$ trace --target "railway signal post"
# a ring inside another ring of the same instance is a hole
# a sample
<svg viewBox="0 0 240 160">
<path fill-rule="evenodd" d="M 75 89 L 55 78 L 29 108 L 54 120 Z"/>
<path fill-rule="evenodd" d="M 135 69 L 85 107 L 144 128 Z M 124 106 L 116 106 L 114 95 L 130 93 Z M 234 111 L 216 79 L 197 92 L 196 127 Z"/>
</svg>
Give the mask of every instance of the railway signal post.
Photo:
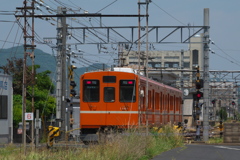
<svg viewBox="0 0 240 160">
<path fill-rule="evenodd" d="M 195 83 L 196 91 L 193 95 L 193 99 L 195 100 L 194 111 L 195 112 L 194 119 L 196 123 L 195 122 L 196 126 L 196 135 L 198 135 L 200 134 L 198 133 L 200 128 L 201 122 L 199 125 L 200 116 L 202 112 L 201 112 L 203 103 L 200 103 L 199 101 L 203 96 L 203 92 L 200 91 L 200 90 L 203 86 L 202 79 L 200 79 L 200 69 L 198 65 L 197 68 L 196 81 Z M 197 136 L 196 139 L 197 140 L 199 140 L 199 136 Z"/>
<path fill-rule="evenodd" d="M 73 99 L 76 95 L 77 93 L 75 89 L 76 85 L 76 82 L 74 80 L 74 76 L 73 72 L 75 68 L 76 69 L 77 67 L 73 65 L 70 65 L 68 68 L 68 72 L 69 72 L 68 76 L 69 82 L 69 93 L 70 99 L 67 101 L 69 102 L 68 107 L 68 111 L 67 115 L 68 119 L 67 122 L 68 120 L 67 127 L 69 131 L 70 129 L 71 128 L 72 128 L 74 121 L 72 113 L 73 115 Z"/>
</svg>

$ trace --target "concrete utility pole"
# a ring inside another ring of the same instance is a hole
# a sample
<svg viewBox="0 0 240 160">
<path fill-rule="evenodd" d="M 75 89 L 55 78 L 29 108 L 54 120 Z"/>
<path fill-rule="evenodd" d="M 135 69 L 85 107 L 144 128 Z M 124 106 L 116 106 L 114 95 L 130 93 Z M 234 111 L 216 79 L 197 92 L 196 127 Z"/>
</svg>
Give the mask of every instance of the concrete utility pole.
<svg viewBox="0 0 240 160">
<path fill-rule="evenodd" d="M 141 20 L 139 16 L 138 19 L 138 72 L 137 70 L 138 76 L 138 86 L 140 86 L 140 77 L 139 79 L 140 75 L 140 56 L 141 58 L 140 53 L 141 50 L 140 49 L 140 44 L 141 30 L 140 31 L 141 24 Z M 138 127 L 140 127 L 141 121 L 141 102 L 140 98 L 139 99 L 139 103 L 138 110 L 139 114 L 138 121 Z M 138 15 L 142 14 L 141 13 L 140 4 L 140 0 L 138 0 Z M 141 91 L 141 87 L 139 87 L 139 95 Z M 140 97 L 140 96 L 142 95 L 138 96 Z"/>
<path fill-rule="evenodd" d="M 180 84 L 182 93 L 184 93 L 184 83 L 183 76 L 184 62 L 184 51 L 182 48 L 181 53 L 181 71 Z M 183 119 L 184 115 L 183 116 L 184 109 L 184 105 L 183 103 L 182 112 L 182 122 L 184 122 L 184 117 Z M 183 94 L 182 100 L 184 103 L 184 96 Z"/>
<path fill-rule="evenodd" d="M 204 85 L 203 89 L 204 99 L 203 116 L 203 141 L 208 141 L 209 137 L 209 27 L 206 27 L 204 30 L 203 42 L 204 48 L 204 53 L 203 58 L 204 56 L 203 76 Z M 209 26 L 209 8 L 204 8 L 204 26 Z"/>
<path fill-rule="evenodd" d="M 142 5 L 146 5 L 146 25 L 145 29 L 146 33 L 145 32 L 146 38 L 146 61 L 144 65 L 145 70 L 146 69 L 145 75 L 148 79 L 148 53 L 149 55 L 148 50 L 148 32 L 149 34 L 148 27 L 148 8 L 150 1 L 148 0 L 144 1 L 146 2 L 141 2 L 141 0 L 139 0 L 138 3 L 138 14 L 140 15 L 141 12 L 140 7 Z M 138 21 L 138 75 L 140 75 L 140 60 L 141 56 L 140 53 L 141 48 L 140 50 L 141 41 L 140 43 L 141 37 L 141 32 L 140 27 L 141 21 L 139 16 Z M 146 107 L 146 112 L 148 109 L 148 80 L 147 78 L 145 92 L 144 97 L 145 95 L 146 99 L 144 106 Z M 148 115 L 147 111 L 145 115 L 146 127 L 146 133 L 148 133 Z M 141 122 L 140 115 L 138 120 L 139 122 L 139 126 Z M 139 107 L 139 113 L 140 111 L 140 105 Z M 140 91 L 139 92 L 140 94 Z"/>
<path fill-rule="evenodd" d="M 66 91 L 66 34 L 67 30 L 66 23 L 66 17 L 64 16 L 62 17 L 58 17 L 57 20 L 57 79 L 56 96 L 57 102 L 56 100 L 57 105 L 56 112 L 56 118 L 61 131 L 62 131 L 60 137 L 61 141 L 65 136 L 65 125 L 66 101 L 65 102 L 66 94 L 67 94 Z M 66 8 L 58 7 L 58 15 L 65 15 L 66 13 Z"/>
</svg>

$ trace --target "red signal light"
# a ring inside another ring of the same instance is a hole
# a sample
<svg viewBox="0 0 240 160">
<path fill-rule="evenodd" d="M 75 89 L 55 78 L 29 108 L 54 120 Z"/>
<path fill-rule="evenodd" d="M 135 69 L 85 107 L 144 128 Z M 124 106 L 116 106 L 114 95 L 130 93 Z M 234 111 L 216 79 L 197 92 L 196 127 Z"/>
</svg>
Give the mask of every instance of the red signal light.
<svg viewBox="0 0 240 160">
<path fill-rule="evenodd" d="M 86 81 L 86 84 L 92 84 L 92 81 Z"/>
<path fill-rule="evenodd" d="M 203 93 L 199 91 L 198 91 L 193 94 L 193 98 L 194 100 L 198 100 L 202 98 L 203 97 Z"/>
<path fill-rule="evenodd" d="M 200 98 L 201 98 L 201 94 L 199 93 L 197 93 L 197 97 Z"/>
<path fill-rule="evenodd" d="M 133 81 L 128 81 L 128 84 L 133 84 Z"/>
</svg>

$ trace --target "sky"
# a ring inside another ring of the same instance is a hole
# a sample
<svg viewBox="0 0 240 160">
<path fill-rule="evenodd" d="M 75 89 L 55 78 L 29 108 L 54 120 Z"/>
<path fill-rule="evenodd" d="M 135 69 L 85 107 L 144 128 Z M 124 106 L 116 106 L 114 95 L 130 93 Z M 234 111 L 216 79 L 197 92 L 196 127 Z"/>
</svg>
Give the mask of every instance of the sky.
<svg viewBox="0 0 240 160">
<path fill-rule="evenodd" d="M 239 8 L 240 4 L 239 0 L 183 0 L 153 0 L 149 5 L 149 26 L 185 26 L 189 25 L 194 26 L 203 26 L 203 16 L 204 8 L 209 8 L 210 12 L 210 37 L 214 44 L 210 44 L 210 48 L 216 53 L 210 53 L 210 63 L 209 70 L 240 70 L 240 45 L 239 41 L 240 34 L 239 30 L 240 26 L 239 15 L 240 17 L 240 12 Z M 86 12 L 90 13 L 113 14 L 138 14 L 138 0 L 56 0 L 44 0 L 41 7 L 40 2 L 37 6 L 43 11 L 37 10 L 36 14 L 49 14 L 54 13 L 58 6 L 63 5 L 73 9 L 72 11 L 68 10 L 68 14 L 73 12 L 82 13 Z M 13 22 L 16 20 L 14 14 L 6 15 L 13 12 L 5 12 L 8 11 L 16 11 L 16 7 L 22 7 L 23 3 L 23 0 L 0 0 L 4 3 L 0 7 L 0 24 L 1 28 L 0 35 L 0 48 L 8 48 L 19 45 L 17 43 L 23 44 L 22 31 L 18 24 Z M 116 44 L 104 45 L 100 52 L 96 45 L 72 45 L 71 50 L 76 52 L 81 48 L 81 55 L 83 59 L 75 61 L 81 66 L 85 66 L 89 64 L 97 62 L 109 64 L 113 64 L 113 59 L 117 58 Z M 35 19 L 35 31 L 40 38 L 40 39 L 48 37 L 56 37 L 57 33 L 56 26 L 51 25 L 51 23 L 57 23 L 53 20 L 49 20 Z M 138 26 L 138 18 L 102 18 L 102 25 L 107 26 Z M 80 18 L 76 19 L 68 19 L 67 23 L 74 27 L 82 27 L 83 25 L 96 27 L 101 25 L 99 23 L 99 18 Z M 176 50 L 187 49 L 189 45 L 183 44 L 154 44 L 157 50 Z M 37 44 L 37 48 L 42 50 L 50 54 L 57 53 L 50 47 L 43 44 Z M 71 30 L 70 32 L 74 35 L 81 37 L 79 31 Z M 118 42 L 119 38 L 116 34 L 112 34 L 111 38 Z M 146 7 L 142 5 L 141 12 L 144 15 Z M 142 17 L 141 22 L 144 27 L 145 24 L 145 19 Z M 122 31 L 124 35 L 129 36 L 127 31 Z M 91 39 L 88 36 L 90 42 L 90 40 L 98 42 L 96 38 Z M 70 42 L 74 41 L 73 37 L 67 41 Z M 53 45 L 56 43 L 53 39 Z M 52 10 L 47 10 L 48 7 Z M 23 26 L 23 21 L 20 22 Z"/>
</svg>

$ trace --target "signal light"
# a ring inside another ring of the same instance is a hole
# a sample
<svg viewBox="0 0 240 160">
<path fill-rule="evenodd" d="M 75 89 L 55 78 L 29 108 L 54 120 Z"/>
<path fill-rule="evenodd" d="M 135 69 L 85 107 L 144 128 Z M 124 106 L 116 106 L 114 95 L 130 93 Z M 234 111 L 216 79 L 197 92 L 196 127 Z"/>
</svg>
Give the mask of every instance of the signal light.
<svg viewBox="0 0 240 160">
<path fill-rule="evenodd" d="M 201 98 L 203 97 L 203 93 L 199 91 L 197 91 L 196 96 L 196 97 L 200 99 Z"/>
<path fill-rule="evenodd" d="M 211 104 L 215 104 L 215 100 L 210 101 L 213 103 Z"/>
<path fill-rule="evenodd" d="M 236 102 L 232 101 L 232 105 L 235 105 L 235 103 Z"/>
<path fill-rule="evenodd" d="M 92 81 L 86 81 L 86 84 L 92 84 Z"/>
<path fill-rule="evenodd" d="M 71 89 L 70 93 L 72 97 L 75 97 L 76 95 L 76 91 L 73 89 Z"/>
<path fill-rule="evenodd" d="M 72 85 L 73 89 L 76 85 L 75 81 L 71 81 L 70 84 L 71 87 Z"/>
<path fill-rule="evenodd" d="M 76 95 L 76 91 L 73 89 L 77 86 L 76 85 L 75 81 L 71 81 L 70 84 L 70 95 L 71 97 L 75 97 Z"/>
<path fill-rule="evenodd" d="M 194 100 L 198 100 L 202 98 L 203 97 L 203 93 L 199 91 L 195 92 L 197 93 L 193 93 L 193 98 Z"/>
<path fill-rule="evenodd" d="M 133 84 L 133 81 L 128 81 L 128 84 Z"/>
<path fill-rule="evenodd" d="M 203 79 L 200 79 L 196 81 L 195 84 L 196 89 L 198 89 L 198 90 L 202 88 L 203 88 Z"/>
</svg>

